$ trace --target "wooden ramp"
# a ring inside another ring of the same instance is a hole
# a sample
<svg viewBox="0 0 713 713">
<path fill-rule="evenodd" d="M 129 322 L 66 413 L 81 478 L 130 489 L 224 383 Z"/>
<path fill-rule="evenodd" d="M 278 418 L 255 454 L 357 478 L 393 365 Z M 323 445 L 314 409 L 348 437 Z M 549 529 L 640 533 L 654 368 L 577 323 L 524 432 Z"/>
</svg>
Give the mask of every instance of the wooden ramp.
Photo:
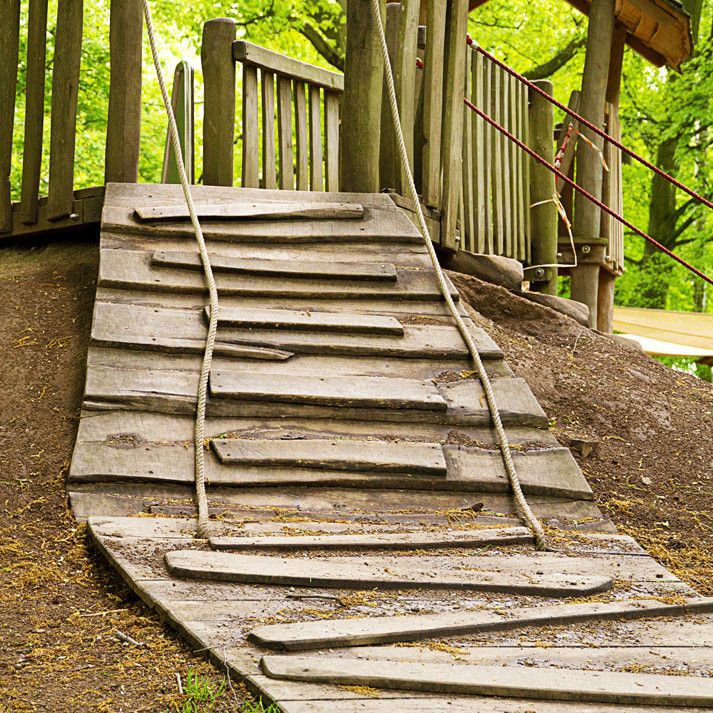
<svg viewBox="0 0 713 713">
<path fill-rule="evenodd" d="M 205 293 L 194 241 L 177 186 L 108 185 L 102 225 L 100 269 L 82 415 L 69 477 L 69 496 L 77 518 L 88 519 L 92 538 L 132 588 L 193 645 L 287 713 L 447 711 L 538 713 L 710 709 L 713 705 L 713 601 L 701 598 L 604 519 L 574 458 L 548 431 L 546 417 L 524 381 L 514 376 L 497 346 L 460 305 L 490 374 L 525 492 L 536 514 L 549 524 L 554 552 L 537 553 L 515 513 L 481 386 L 472 373 L 465 348 L 439 295 L 431 265 L 416 229 L 387 196 L 194 187 L 220 292 L 219 328 L 207 410 L 206 449 L 208 492 L 215 529 L 209 541 L 194 538 L 192 437 L 198 375 L 206 330 Z"/>
</svg>

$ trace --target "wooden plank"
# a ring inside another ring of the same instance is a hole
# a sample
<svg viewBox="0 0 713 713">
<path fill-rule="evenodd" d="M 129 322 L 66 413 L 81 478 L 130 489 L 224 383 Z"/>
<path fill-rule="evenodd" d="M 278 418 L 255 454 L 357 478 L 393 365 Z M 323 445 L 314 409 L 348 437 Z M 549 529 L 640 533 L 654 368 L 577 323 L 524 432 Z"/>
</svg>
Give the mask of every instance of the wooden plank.
<svg viewBox="0 0 713 713">
<path fill-rule="evenodd" d="M 469 531 L 388 533 L 368 534 L 317 535 L 232 537 L 228 536 L 209 538 L 210 545 L 215 550 L 237 551 L 244 550 L 301 550 L 359 549 L 402 550 L 452 548 L 474 548 L 528 543 L 532 541 L 532 535 L 524 528 L 504 528 Z"/>
<path fill-rule="evenodd" d="M 308 141 L 308 122 L 306 96 L 305 93 L 306 88 L 304 82 L 295 80 L 293 84 L 295 124 L 296 142 L 297 189 L 305 191 L 309 189 L 309 164 Z"/>
<path fill-rule="evenodd" d="M 326 191 L 340 191 L 340 150 L 339 146 L 340 124 L 340 96 L 335 92 L 324 91 L 324 118 Z"/>
<path fill-rule="evenodd" d="M 200 203 L 195 206 L 199 218 L 203 220 L 217 220 L 222 221 L 246 219 L 255 220 L 259 219 L 278 220 L 296 219 L 303 220 L 341 220 L 362 219 L 364 215 L 364 208 L 361 204 L 348 202 L 340 203 L 307 203 L 302 205 L 291 203 L 280 203 L 266 202 L 246 202 L 207 204 Z M 186 205 L 141 205 L 135 208 L 134 214 L 139 221 L 148 222 L 188 220 L 190 216 Z"/>
<path fill-rule="evenodd" d="M 294 171 L 292 137 L 292 81 L 287 77 L 277 75 L 278 129 L 278 140 L 280 164 L 279 187 L 284 190 L 294 190 Z"/>
<path fill-rule="evenodd" d="M 502 159 L 503 163 L 502 182 L 499 187 L 503 197 L 503 255 L 507 257 L 513 257 L 513 227 L 512 223 L 513 213 L 511 182 L 510 143 L 508 139 L 504 134 L 500 134 L 500 139 L 502 146 Z M 510 131 L 512 127 L 511 107 L 509 102 L 510 88 L 509 75 L 503 71 L 499 73 L 500 89 L 500 106 L 502 125 L 506 130 Z"/>
<path fill-rule="evenodd" d="M 348 660 L 322 657 L 266 656 L 260 662 L 267 676 L 289 680 L 375 687 L 380 688 L 469 695 L 491 695 L 512 698 L 680 707 L 699 706 L 713 708 L 713 680 L 696 677 L 690 677 L 541 668 L 485 666 L 448 664 L 390 663 L 360 659 Z"/>
<path fill-rule="evenodd" d="M 137 182 L 138 170 L 141 123 L 142 42 L 143 20 L 141 0 L 112 0 L 110 19 L 110 60 L 111 68 L 105 162 L 105 182 Z"/>
<path fill-rule="evenodd" d="M 400 408 L 434 411 L 446 411 L 447 405 L 432 382 L 384 377 L 354 377 L 350 378 L 325 376 L 320 378 L 288 374 L 270 376 L 215 369 L 211 372 L 210 392 L 213 397 L 256 401 L 279 402 L 380 409 Z"/>
<path fill-rule="evenodd" d="M 483 194 L 484 224 L 484 243 L 483 253 L 494 254 L 494 206 L 492 188 L 493 142 L 493 128 L 483 120 L 481 120 L 483 129 L 483 141 L 482 148 L 483 162 L 481 168 L 483 172 L 484 190 Z M 482 84 L 483 88 L 483 102 L 481 106 L 482 110 L 492 117 L 492 84 L 493 64 L 481 56 L 483 64 Z"/>
<path fill-rule="evenodd" d="M 381 112 L 379 162 L 379 173 L 380 189 L 401 192 L 401 177 L 400 160 L 393 125 L 390 102 L 388 92 L 384 89 L 381 93 Z M 395 67 L 399 51 L 398 43 L 399 37 L 399 23 L 401 15 L 401 3 L 386 3 L 385 29 L 386 41 L 391 67 Z"/>
<path fill-rule="evenodd" d="M 49 167 L 49 183 L 47 207 L 47 219 L 51 221 L 66 218 L 72 214 L 73 204 L 73 187 L 75 151 L 77 103 L 81 57 L 83 10 L 83 0 L 59 0 L 57 12 L 57 21 L 52 84 L 50 154 Z"/>
<path fill-rule="evenodd" d="M 241 309 L 219 308 L 219 328 L 223 325 L 230 327 L 251 327 L 269 329 L 292 330 L 314 332 L 337 332 L 349 334 L 378 334 L 404 336 L 404 329 L 401 323 L 393 317 L 388 316 L 310 311 L 255 309 Z"/>
<path fill-rule="evenodd" d="M 393 264 L 387 263 L 379 263 L 321 262 L 306 260 L 255 259 L 236 257 L 211 252 L 211 264 L 214 272 L 243 273 L 247 274 L 307 278 L 329 278 L 333 279 L 393 282 L 397 281 L 397 273 Z M 170 267 L 179 267 L 197 270 L 202 270 L 200 256 L 195 253 L 175 251 L 155 251 L 152 258 L 152 264 Z"/>
<path fill-rule="evenodd" d="M 259 188 L 259 127 L 258 104 L 258 77 L 257 68 L 247 65 L 243 65 L 243 92 L 242 105 L 243 115 L 242 138 L 242 187 Z"/>
<path fill-rule="evenodd" d="M 212 441 L 212 446 L 221 463 L 226 464 L 257 465 L 265 467 L 285 466 L 353 471 L 414 473 L 445 476 L 447 468 L 441 445 L 437 443 L 407 442 L 393 442 L 373 440 L 330 439 L 276 440 L 217 439 Z"/>
<path fill-rule="evenodd" d="M 525 576 L 521 573 L 473 572 L 465 571 L 455 574 L 447 570 L 437 572 L 396 564 L 385 567 L 378 557 L 360 558 L 347 562 L 331 558 L 311 559 L 307 562 L 301 558 L 297 559 L 187 550 L 168 552 L 165 557 L 166 565 L 173 576 L 185 579 L 197 579 L 299 586 L 371 589 L 375 587 L 403 589 L 410 588 L 471 590 L 559 597 L 590 594 L 607 590 L 612 584 L 608 577 L 563 576 L 558 574 Z"/>
<path fill-rule="evenodd" d="M 0 45 L 0 106 L 4 107 L 0 115 L 0 233 L 12 231 L 12 204 L 10 179 L 12 160 L 15 103 L 19 57 L 20 0 L 5 0 L 0 9 L 0 24 L 3 34 L 3 41 Z"/>
<path fill-rule="evenodd" d="M 308 85 L 309 126 L 310 176 L 310 191 L 324 191 L 323 157 L 321 117 L 321 106 L 320 87 L 313 85 Z"/>
<path fill-rule="evenodd" d="M 219 18 L 204 23 L 201 50 L 201 58 L 204 81 L 203 182 L 207 185 L 232 186 L 233 180 L 236 86 L 235 65 L 232 55 L 232 47 L 236 31 L 234 21 L 224 18 Z"/>
<path fill-rule="evenodd" d="M 37 222 L 39 206 L 39 192 L 43 145 L 45 86 L 46 44 L 48 5 L 47 0 L 30 0 L 28 14 L 27 62 L 25 86 L 25 113 L 21 200 L 19 217 L 22 224 L 33 224 Z M 0 58 L 0 66 L 11 67 L 11 63 Z M 0 21 L 0 26 L 7 28 L 12 25 L 4 21 Z M 8 103 L 2 99 L 2 106 L 9 107 Z M 4 203 L 6 197 L 0 197 L 0 202 Z M 0 137 L 0 145 L 4 141 Z"/>
<path fill-rule="evenodd" d="M 491 178 L 491 190 L 493 198 L 493 254 L 504 255 L 504 204 L 502 187 L 503 183 L 503 141 L 500 132 L 491 127 L 491 155 L 492 159 Z M 491 112 L 490 117 L 501 126 L 503 121 L 501 96 L 502 88 L 502 77 L 503 71 L 494 65 L 490 63 Z"/>
<path fill-rule="evenodd" d="M 456 227 L 460 197 L 462 193 L 463 129 L 463 97 L 465 81 L 466 47 L 463 40 L 467 32 L 468 0 L 452 0 L 448 5 L 445 58 L 448 81 L 445 88 L 442 145 L 443 193 L 440 246 L 452 249 L 456 248 Z"/>
<path fill-rule="evenodd" d="M 424 203 L 429 206 L 441 209 L 441 154 L 444 70 L 444 51 L 446 35 L 446 19 L 448 4 L 445 0 L 433 0 L 428 3 L 427 38 L 423 85 L 424 109 L 423 126 L 425 142 L 422 169 L 422 194 Z"/>
<path fill-rule="evenodd" d="M 475 116 L 468 107 L 464 105 L 464 136 L 462 164 L 463 175 L 462 187 L 464 218 L 461 224 L 461 239 L 460 248 L 472 252 L 476 252 L 475 233 L 475 210 L 476 201 L 473 168 L 473 158 L 474 144 L 473 127 Z M 466 51 L 467 60 L 466 65 L 465 80 L 466 84 L 465 95 L 471 102 L 475 97 L 472 83 L 473 75 L 473 66 L 476 54 L 469 45 Z"/>
<path fill-rule="evenodd" d="M 276 117 L 275 102 L 275 78 L 273 73 L 263 70 L 261 76 L 262 121 L 263 129 L 262 146 L 263 166 L 262 189 L 277 189 L 276 153 L 275 140 L 275 121 Z"/>
<path fill-rule="evenodd" d="M 529 159 L 524 152 L 518 149 L 518 172 L 519 176 L 518 191 L 518 222 L 519 228 L 518 251 L 518 259 L 523 262 L 530 259 L 530 235 L 529 216 L 530 208 L 529 175 L 527 170 L 529 166 Z M 520 140 L 527 144 L 529 140 L 529 126 L 527 89 L 525 85 L 517 82 L 517 93 L 519 117 L 518 127 Z"/>
<path fill-rule="evenodd" d="M 713 599 L 691 599 L 682 604 L 668 604 L 653 600 L 638 599 L 604 603 L 594 602 L 526 607 L 515 610 L 479 610 L 393 617 L 378 617 L 271 625 L 257 628 L 250 633 L 250 639 L 262 647 L 291 651 L 328 648 L 376 645 L 436 638 L 462 636 L 480 632 L 519 631 L 531 627 L 554 626 L 579 622 L 636 619 L 651 617 L 678 616 L 694 612 L 713 611 Z"/>
<path fill-rule="evenodd" d="M 342 74 L 296 60 L 284 54 L 275 52 L 255 44 L 243 40 L 239 40 L 233 43 L 232 54 L 235 61 L 251 65 L 278 75 L 282 75 L 333 91 L 343 91 L 344 79 Z"/>
</svg>

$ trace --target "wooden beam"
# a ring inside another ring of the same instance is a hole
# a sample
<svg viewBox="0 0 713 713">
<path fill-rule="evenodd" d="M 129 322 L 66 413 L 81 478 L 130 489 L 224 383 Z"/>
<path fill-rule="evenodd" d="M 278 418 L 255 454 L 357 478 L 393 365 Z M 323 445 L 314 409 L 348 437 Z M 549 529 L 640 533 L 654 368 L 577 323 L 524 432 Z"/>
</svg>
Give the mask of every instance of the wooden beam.
<svg viewBox="0 0 713 713">
<path fill-rule="evenodd" d="M 349 0 L 347 11 L 347 41 L 344 88 L 344 105 L 346 109 L 342 116 L 340 135 L 340 176 L 341 190 L 352 192 L 376 192 L 380 189 L 379 170 L 379 138 L 381 131 L 381 106 L 384 63 L 377 29 L 372 13 L 370 0 Z"/>
<path fill-rule="evenodd" d="M 138 169 L 141 123 L 142 45 L 143 17 L 141 0 L 111 0 L 110 13 L 110 87 L 105 159 L 105 182 L 134 182 L 138 180 Z"/>
</svg>

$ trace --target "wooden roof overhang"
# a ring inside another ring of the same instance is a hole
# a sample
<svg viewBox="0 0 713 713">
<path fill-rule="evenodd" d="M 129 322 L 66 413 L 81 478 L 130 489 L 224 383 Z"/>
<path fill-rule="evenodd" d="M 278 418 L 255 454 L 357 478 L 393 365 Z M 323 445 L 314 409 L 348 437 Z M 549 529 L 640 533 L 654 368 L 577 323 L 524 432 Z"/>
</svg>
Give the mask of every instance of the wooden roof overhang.
<svg viewBox="0 0 713 713">
<path fill-rule="evenodd" d="M 693 47 L 689 15 L 677 0 L 616 0 L 615 9 L 615 18 L 627 31 L 627 44 L 655 66 L 668 66 L 679 71 L 681 63 L 691 56 Z M 591 0 L 566 0 L 574 7 L 589 16 Z M 484 4 L 489 0 L 470 0 L 470 11 Z"/>
</svg>

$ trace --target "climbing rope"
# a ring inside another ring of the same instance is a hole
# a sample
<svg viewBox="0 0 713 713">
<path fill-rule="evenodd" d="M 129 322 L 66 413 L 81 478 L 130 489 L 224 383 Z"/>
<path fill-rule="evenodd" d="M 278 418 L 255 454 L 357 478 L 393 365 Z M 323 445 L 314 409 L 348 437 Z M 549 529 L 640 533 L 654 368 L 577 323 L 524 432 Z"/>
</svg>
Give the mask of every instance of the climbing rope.
<svg viewBox="0 0 713 713">
<path fill-rule="evenodd" d="M 380 8 L 380 0 L 371 0 L 372 10 L 378 31 L 385 68 L 384 76 L 386 80 L 393 124 L 398 146 L 401 164 L 407 179 L 407 188 L 417 214 L 421 234 L 436 274 L 439 288 L 458 329 L 468 348 L 484 391 L 497 436 L 498 443 L 519 514 L 532 532 L 537 549 L 542 550 L 547 549 L 547 542 L 543 527 L 532 511 L 522 491 L 518 475 L 514 465 L 508 440 L 502 422 L 490 380 L 479 354 L 478 349 L 452 298 L 445 276 L 438 261 L 418 195 L 410 165 L 399 113 L 392 68 Z"/>
<path fill-rule="evenodd" d="M 197 242 L 204 274 L 204 278 L 209 294 L 209 323 L 198 386 L 194 433 L 195 473 L 195 496 L 197 508 L 197 536 L 207 538 L 209 527 L 209 513 L 205 482 L 205 424 L 207 392 L 218 323 L 218 294 L 204 238 L 191 193 L 189 181 L 186 173 L 176 120 L 164 79 L 156 46 L 155 32 L 148 0 L 142 0 L 143 9 L 151 52 L 164 105 L 168 118 L 170 138 L 185 199 Z"/>
</svg>

